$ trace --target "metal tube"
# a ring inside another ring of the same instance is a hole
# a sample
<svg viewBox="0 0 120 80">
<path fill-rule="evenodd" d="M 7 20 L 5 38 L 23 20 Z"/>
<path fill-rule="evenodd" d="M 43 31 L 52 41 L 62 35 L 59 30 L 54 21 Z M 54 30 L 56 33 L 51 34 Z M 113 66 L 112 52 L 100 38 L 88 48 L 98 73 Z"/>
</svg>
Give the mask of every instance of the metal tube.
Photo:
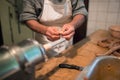
<svg viewBox="0 0 120 80">
<path fill-rule="evenodd" d="M 13 56 L 9 53 L 8 49 L 4 47 L 5 48 L 0 48 L 0 79 L 3 79 L 8 76 L 14 73 L 15 73 L 20 70 L 20 69 L 19 65 L 14 56 Z"/>
<path fill-rule="evenodd" d="M 26 69 L 26 68 L 31 66 L 32 65 L 42 62 L 45 60 L 45 51 L 42 45 L 40 45 L 37 41 L 30 39 L 26 39 L 28 40 L 24 40 L 16 45 L 15 45 L 10 48 L 0 48 L 0 79 L 3 79 L 13 74 L 22 69 Z"/>
</svg>

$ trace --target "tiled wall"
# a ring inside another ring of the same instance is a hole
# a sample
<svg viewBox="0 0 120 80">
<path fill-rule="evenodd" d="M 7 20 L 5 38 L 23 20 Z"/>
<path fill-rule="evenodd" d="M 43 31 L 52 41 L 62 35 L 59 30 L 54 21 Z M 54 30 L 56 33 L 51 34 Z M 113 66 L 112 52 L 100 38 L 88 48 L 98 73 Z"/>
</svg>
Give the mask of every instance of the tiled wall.
<svg viewBox="0 0 120 80">
<path fill-rule="evenodd" d="M 120 25 L 120 0 L 90 0 L 89 5 L 89 12 L 88 16 L 87 35 L 88 35 L 95 31 L 99 29 L 104 29 L 108 30 L 109 26 L 114 25 Z"/>
</svg>

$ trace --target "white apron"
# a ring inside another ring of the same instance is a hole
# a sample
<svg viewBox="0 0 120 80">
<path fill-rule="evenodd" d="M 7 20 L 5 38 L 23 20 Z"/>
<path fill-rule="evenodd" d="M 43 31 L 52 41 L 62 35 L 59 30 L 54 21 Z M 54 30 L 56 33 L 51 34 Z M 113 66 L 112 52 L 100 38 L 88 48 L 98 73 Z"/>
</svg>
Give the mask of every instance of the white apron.
<svg viewBox="0 0 120 80">
<path fill-rule="evenodd" d="M 53 0 L 44 0 L 44 3 L 42 15 L 39 16 L 39 20 L 40 22 L 41 23 L 48 26 L 55 25 L 53 26 L 58 26 L 60 29 L 63 25 L 63 24 L 67 23 L 71 21 L 72 11 L 71 1 L 69 0 L 62 0 L 66 2 L 58 4 L 55 4 L 51 1 L 55 1 Z M 50 54 L 55 54 L 58 55 L 55 53 L 59 53 L 66 49 L 68 46 L 72 45 L 72 39 L 68 41 L 67 40 L 53 47 L 52 50 L 55 52 L 53 53 L 53 52 Z M 49 41 L 45 35 L 39 34 L 37 32 L 35 37 L 37 41 L 38 40 L 41 44 L 51 43 L 51 41 Z"/>
</svg>

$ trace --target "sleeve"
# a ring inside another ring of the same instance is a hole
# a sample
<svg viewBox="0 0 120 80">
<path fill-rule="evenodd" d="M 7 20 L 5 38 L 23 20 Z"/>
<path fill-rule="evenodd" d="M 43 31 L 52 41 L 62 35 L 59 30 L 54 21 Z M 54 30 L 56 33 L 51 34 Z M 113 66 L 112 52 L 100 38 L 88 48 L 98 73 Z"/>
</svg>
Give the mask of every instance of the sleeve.
<svg viewBox="0 0 120 80">
<path fill-rule="evenodd" d="M 84 0 L 73 0 L 72 3 L 72 8 L 73 16 L 78 15 L 76 14 L 81 14 L 85 16 L 89 15 L 88 14 L 87 11 L 85 7 L 85 5 L 83 1 Z"/>
<path fill-rule="evenodd" d="M 37 3 L 33 0 L 34 1 L 30 0 L 23 0 L 23 6 L 22 11 L 20 15 L 20 21 L 23 22 L 27 20 L 33 19 L 36 20 L 38 19 L 38 15 L 40 14 L 41 7 L 42 8 L 38 2 Z M 37 5 L 34 5 L 35 4 Z"/>
</svg>

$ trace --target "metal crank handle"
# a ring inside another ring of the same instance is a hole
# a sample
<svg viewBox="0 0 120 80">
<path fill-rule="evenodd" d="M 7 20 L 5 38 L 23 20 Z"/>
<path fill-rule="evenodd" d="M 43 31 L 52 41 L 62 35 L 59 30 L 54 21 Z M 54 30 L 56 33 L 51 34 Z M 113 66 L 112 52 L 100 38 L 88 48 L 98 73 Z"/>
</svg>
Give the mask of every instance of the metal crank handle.
<svg viewBox="0 0 120 80">
<path fill-rule="evenodd" d="M 75 65 L 69 64 L 59 64 L 59 67 L 62 68 L 75 69 L 81 71 L 84 69 L 82 68 L 84 67 Z"/>
</svg>

